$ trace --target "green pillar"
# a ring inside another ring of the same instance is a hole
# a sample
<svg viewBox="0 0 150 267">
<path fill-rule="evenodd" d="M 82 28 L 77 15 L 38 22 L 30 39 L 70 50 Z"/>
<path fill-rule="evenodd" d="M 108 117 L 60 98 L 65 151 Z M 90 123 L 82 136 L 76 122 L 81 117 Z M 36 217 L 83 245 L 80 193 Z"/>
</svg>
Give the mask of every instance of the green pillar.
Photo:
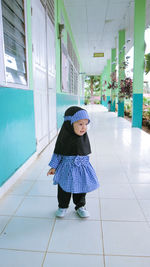
<svg viewBox="0 0 150 267">
<path fill-rule="evenodd" d="M 112 90 L 108 89 L 109 83 L 111 83 L 111 76 L 110 78 L 111 72 L 111 62 L 109 58 L 107 61 L 107 73 L 106 74 L 107 80 L 106 95 L 106 104 L 108 104 L 109 99 L 110 101 L 111 95 L 111 91 Z"/>
<path fill-rule="evenodd" d="M 102 104 L 105 106 L 107 106 L 106 95 L 106 91 L 107 85 L 104 83 L 107 82 L 107 66 L 105 66 L 103 72 L 103 95 L 105 95 L 105 99 L 103 99 Z"/>
<path fill-rule="evenodd" d="M 116 48 L 112 48 L 114 49 L 111 49 L 111 73 L 115 73 L 116 71 Z M 112 99 L 111 107 L 111 111 L 115 112 L 115 101 L 116 89 L 111 89 L 111 101 Z"/>
<path fill-rule="evenodd" d="M 143 101 L 143 84 L 144 64 L 144 42 L 145 22 L 146 11 L 145 8 L 146 4 L 146 0 L 135 0 L 134 13 L 134 65 L 133 70 L 134 68 L 133 79 L 133 101 L 132 122 L 132 127 L 136 127 L 141 128 L 142 126 L 142 121 Z"/>
<path fill-rule="evenodd" d="M 100 81 L 101 87 L 101 104 L 103 104 L 103 96 L 102 98 L 103 92 L 103 73 L 102 71 L 101 78 L 101 83 Z"/>
<path fill-rule="evenodd" d="M 125 60 L 125 51 L 124 47 L 125 43 L 125 30 L 120 30 L 119 33 L 119 71 L 118 84 L 118 88 L 120 88 L 120 84 L 121 80 L 124 80 L 125 78 L 125 70 L 121 67 L 123 67 L 123 63 Z M 119 98 L 119 94 L 118 97 L 118 116 L 120 117 L 124 117 L 124 102 L 123 98 L 121 101 Z"/>
</svg>

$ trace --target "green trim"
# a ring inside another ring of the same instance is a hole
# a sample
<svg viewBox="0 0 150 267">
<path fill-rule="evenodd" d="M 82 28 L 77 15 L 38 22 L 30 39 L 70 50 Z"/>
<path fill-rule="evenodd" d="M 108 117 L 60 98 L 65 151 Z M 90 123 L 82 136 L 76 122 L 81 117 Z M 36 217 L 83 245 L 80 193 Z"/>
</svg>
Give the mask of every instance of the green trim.
<svg viewBox="0 0 150 267">
<path fill-rule="evenodd" d="M 124 80 L 125 78 L 125 70 L 122 68 L 123 64 L 124 60 L 125 62 L 125 51 L 124 47 L 125 43 L 125 30 L 120 30 L 119 33 L 119 67 L 118 88 L 120 88 L 120 84 L 121 80 Z M 118 101 L 118 117 L 124 117 L 124 101 Z"/>
<path fill-rule="evenodd" d="M 122 64 L 125 60 L 125 49 L 123 48 L 125 44 L 125 30 L 121 30 L 120 32 L 119 30 L 119 78 L 118 76 L 119 80 L 119 86 L 120 84 L 121 79 L 125 79 L 125 70 L 121 69 L 120 70 L 120 66 L 122 66 Z"/>
<path fill-rule="evenodd" d="M 116 48 L 112 48 L 114 49 L 111 49 L 111 73 L 115 72 L 116 70 Z M 111 111 L 114 112 L 115 112 L 115 98 L 111 104 Z M 116 91 L 118 90 L 114 89 L 112 90 L 111 88 L 111 100 L 112 98 L 112 94 L 116 94 Z"/>
<path fill-rule="evenodd" d="M 145 11 L 146 5 L 146 0 L 135 0 L 135 4 L 134 13 L 135 13 L 134 18 L 134 64 L 133 83 L 133 93 L 139 94 L 143 93 L 143 82 L 144 64 L 144 45 L 145 47 L 144 39 L 145 25 L 146 9 Z"/>
<path fill-rule="evenodd" d="M 116 69 L 116 48 L 112 48 L 114 49 L 111 49 L 111 63 L 115 62 L 115 64 L 111 64 L 111 72 L 114 72 Z"/>
<path fill-rule="evenodd" d="M 110 96 L 111 95 L 111 91 L 112 90 L 108 89 L 109 83 L 111 83 L 111 62 L 109 58 L 107 61 L 107 71 L 106 69 L 107 73 L 106 72 L 107 83 L 106 96 Z"/>
</svg>

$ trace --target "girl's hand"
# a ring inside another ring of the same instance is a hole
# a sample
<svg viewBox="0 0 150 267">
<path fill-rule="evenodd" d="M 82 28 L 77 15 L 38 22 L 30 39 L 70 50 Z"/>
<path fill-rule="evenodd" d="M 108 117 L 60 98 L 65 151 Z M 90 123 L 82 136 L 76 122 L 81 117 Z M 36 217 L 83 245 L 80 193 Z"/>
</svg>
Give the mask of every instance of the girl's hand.
<svg viewBox="0 0 150 267">
<path fill-rule="evenodd" d="M 50 175 L 54 175 L 55 174 L 55 170 L 56 169 L 52 168 L 47 172 L 47 176 Z"/>
</svg>

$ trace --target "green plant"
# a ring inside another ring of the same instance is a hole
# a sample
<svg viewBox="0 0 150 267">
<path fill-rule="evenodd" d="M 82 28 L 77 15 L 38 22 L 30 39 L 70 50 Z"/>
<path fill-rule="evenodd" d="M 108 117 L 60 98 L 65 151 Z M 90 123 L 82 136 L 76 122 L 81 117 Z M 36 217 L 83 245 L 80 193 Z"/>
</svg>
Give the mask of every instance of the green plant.
<svg viewBox="0 0 150 267">
<path fill-rule="evenodd" d="M 91 97 L 96 96 L 94 95 L 100 96 L 100 76 L 86 76 L 85 81 L 85 97 Z"/>
<path fill-rule="evenodd" d="M 145 56 L 145 73 L 148 74 L 150 70 L 150 53 L 146 54 L 145 54 L 144 58 Z"/>
<path fill-rule="evenodd" d="M 143 103 L 144 105 L 148 105 L 148 99 L 145 97 L 143 97 Z"/>
<path fill-rule="evenodd" d="M 132 79 L 130 78 L 126 78 L 123 80 L 121 80 L 120 84 L 119 93 L 119 97 L 125 99 L 123 98 L 130 99 L 132 96 Z"/>
<path fill-rule="evenodd" d="M 86 105 L 88 105 L 90 103 L 89 98 L 85 98 L 84 103 Z"/>
<path fill-rule="evenodd" d="M 100 100 L 94 100 L 94 104 L 100 104 Z"/>
<path fill-rule="evenodd" d="M 147 111 L 148 118 L 150 119 L 150 107 Z"/>
</svg>

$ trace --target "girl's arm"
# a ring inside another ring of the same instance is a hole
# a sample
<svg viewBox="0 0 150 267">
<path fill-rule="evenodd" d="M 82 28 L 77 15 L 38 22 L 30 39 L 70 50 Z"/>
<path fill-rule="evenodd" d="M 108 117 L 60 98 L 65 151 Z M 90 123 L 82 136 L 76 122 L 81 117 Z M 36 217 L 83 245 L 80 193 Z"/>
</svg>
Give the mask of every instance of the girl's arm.
<svg viewBox="0 0 150 267">
<path fill-rule="evenodd" d="M 55 154 L 55 152 L 52 156 L 50 163 L 49 161 L 49 166 L 52 168 L 48 171 L 47 175 L 51 175 L 52 173 L 52 175 L 55 174 L 55 171 L 59 164 L 62 158 L 62 156 L 58 154 Z"/>
<path fill-rule="evenodd" d="M 55 174 L 55 170 L 56 169 L 52 168 L 47 172 L 47 176 L 50 175 L 54 175 Z"/>
</svg>

